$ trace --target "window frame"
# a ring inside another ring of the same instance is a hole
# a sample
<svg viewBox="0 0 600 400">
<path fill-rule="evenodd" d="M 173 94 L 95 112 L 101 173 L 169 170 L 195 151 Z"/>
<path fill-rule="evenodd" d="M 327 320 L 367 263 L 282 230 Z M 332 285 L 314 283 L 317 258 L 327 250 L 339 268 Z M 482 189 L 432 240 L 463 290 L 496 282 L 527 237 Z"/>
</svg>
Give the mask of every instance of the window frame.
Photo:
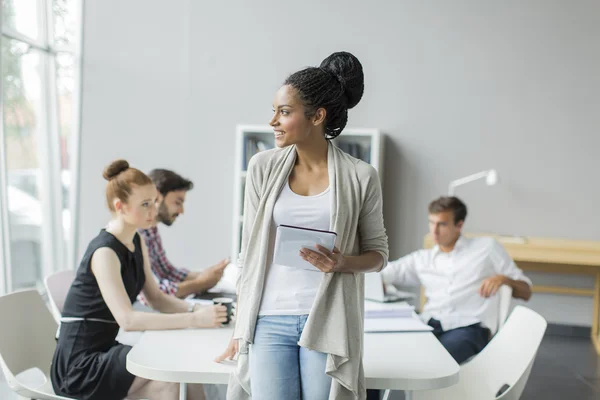
<svg viewBox="0 0 600 400">
<path fill-rule="evenodd" d="M 55 25 L 53 9 L 53 0 L 38 0 L 39 39 L 35 39 L 4 25 L 0 9 L 0 23 L 2 40 L 14 40 L 24 43 L 40 54 L 40 77 L 42 89 L 42 112 L 40 119 L 38 153 L 40 157 L 40 195 L 42 211 L 41 263 L 42 279 L 49 274 L 63 269 L 75 267 L 77 247 L 79 198 L 79 177 L 81 118 L 81 102 L 83 11 L 84 5 L 83 0 L 76 0 L 73 5 L 77 22 L 74 41 L 69 45 L 55 45 L 54 34 Z M 68 149 L 70 184 L 68 193 L 69 201 L 70 224 L 67 238 L 63 226 L 63 204 L 59 114 L 57 79 L 57 62 L 56 58 L 59 53 L 70 54 L 73 58 L 74 77 L 73 82 L 72 105 L 73 109 Z M 8 177 L 6 139 L 4 133 L 3 96 L 0 96 L 0 217 L 0 295 L 13 291 L 11 253 L 11 237 L 9 220 L 7 191 Z M 2 93 L 2 79 L 0 79 L 0 93 Z"/>
</svg>

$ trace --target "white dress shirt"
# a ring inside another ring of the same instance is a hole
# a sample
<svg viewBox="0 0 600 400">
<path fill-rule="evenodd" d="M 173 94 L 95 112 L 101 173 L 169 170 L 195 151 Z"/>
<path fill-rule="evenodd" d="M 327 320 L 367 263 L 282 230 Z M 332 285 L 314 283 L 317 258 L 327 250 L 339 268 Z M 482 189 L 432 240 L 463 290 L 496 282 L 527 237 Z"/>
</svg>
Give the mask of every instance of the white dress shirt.
<svg viewBox="0 0 600 400">
<path fill-rule="evenodd" d="M 421 316 L 426 323 L 431 317 L 439 320 L 444 331 L 479 323 L 495 331 L 497 323 L 498 303 L 497 295 L 487 298 L 480 296 L 479 290 L 484 280 L 499 274 L 504 275 L 511 279 L 525 282 L 531 286 L 531 282 L 516 265 L 500 243 L 489 237 L 466 238 L 461 236 L 456 243 L 454 249 L 448 253 L 441 252 L 438 245 L 431 249 L 416 251 L 388 264 L 382 273 L 384 283 L 407 286 L 423 286 L 427 300 Z"/>
</svg>

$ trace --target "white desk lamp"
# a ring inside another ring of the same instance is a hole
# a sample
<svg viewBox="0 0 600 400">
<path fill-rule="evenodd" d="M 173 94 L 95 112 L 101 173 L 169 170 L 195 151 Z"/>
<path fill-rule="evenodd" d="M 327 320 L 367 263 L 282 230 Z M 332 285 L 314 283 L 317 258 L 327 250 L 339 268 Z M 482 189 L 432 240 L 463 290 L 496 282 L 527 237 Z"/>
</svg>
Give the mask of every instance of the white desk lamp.
<svg viewBox="0 0 600 400">
<path fill-rule="evenodd" d="M 466 184 L 479 179 L 485 178 L 487 186 L 491 186 L 497 184 L 499 180 L 498 174 L 495 169 L 490 169 L 455 180 L 450 182 L 448 192 L 449 196 L 454 196 L 454 189 L 459 186 Z M 498 239 L 502 243 L 516 243 L 523 244 L 527 243 L 527 238 L 523 236 L 513 235 L 499 235 Z"/>
<path fill-rule="evenodd" d="M 466 184 L 479 179 L 485 178 L 487 186 L 491 186 L 497 184 L 499 179 L 496 169 L 491 169 L 477 173 L 458 179 L 454 180 L 450 182 L 448 192 L 449 196 L 453 196 L 455 188 L 462 185 Z"/>
</svg>

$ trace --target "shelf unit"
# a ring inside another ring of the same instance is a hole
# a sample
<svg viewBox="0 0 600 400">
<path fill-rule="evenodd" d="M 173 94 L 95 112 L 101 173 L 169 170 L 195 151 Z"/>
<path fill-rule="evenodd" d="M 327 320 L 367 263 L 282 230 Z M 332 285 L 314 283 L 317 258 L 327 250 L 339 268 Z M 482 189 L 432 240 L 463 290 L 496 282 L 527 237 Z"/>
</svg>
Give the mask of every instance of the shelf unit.
<svg viewBox="0 0 600 400">
<path fill-rule="evenodd" d="M 253 155 L 261 151 L 275 147 L 273 128 L 267 125 L 238 125 L 236 129 L 235 160 L 235 167 L 233 195 L 233 214 L 231 260 L 236 261 L 240 250 L 243 219 L 243 206 L 247 163 Z M 346 128 L 339 137 L 333 140 L 336 145 L 346 152 L 372 165 L 377 171 L 381 180 L 383 176 L 383 135 L 378 129 Z"/>
</svg>

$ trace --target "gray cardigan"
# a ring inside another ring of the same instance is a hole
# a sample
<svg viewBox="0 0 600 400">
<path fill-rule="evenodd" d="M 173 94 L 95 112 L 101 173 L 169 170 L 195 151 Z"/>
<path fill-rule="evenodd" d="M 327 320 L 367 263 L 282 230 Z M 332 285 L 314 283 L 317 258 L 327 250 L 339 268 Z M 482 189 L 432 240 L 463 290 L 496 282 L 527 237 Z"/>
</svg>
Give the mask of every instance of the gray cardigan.
<svg viewBox="0 0 600 400">
<path fill-rule="evenodd" d="M 239 270 L 237 287 L 238 297 L 237 320 L 233 338 L 239 339 L 239 352 L 236 370 L 230 377 L 227 398 L 231 400 L 250 399 L 249 345 L 252 343 L 266 275 L 273 208 L 280 192 L 288 179 L 296 160 L 295 145 L 284 148 L 265 151 L 254 156 L 248 166 L 246 181 L 244 215 L 241 252 L 238 261 Z M 318 289 L 314 303 L 299 342 L 300 346 L 328 354 L 325 373 L 333 377 L 329 399 L 364 399 L 366 392 L 362 360 L 363 352 L 364 279 L 363 273 L 325 273 Z M 331 143 L 328 148 L 329 183 L 332 189 L 331 204 L 331 229 L 337 233 L 336 245 L 344 255 L 359 255 L 369 251 L 376 251 L 383 257 L 385 266 L 388 260 L 388 243 L 383 221 L 381 188 L 378 175 L 372 166 L 348 155 Z"/>
</svg>

